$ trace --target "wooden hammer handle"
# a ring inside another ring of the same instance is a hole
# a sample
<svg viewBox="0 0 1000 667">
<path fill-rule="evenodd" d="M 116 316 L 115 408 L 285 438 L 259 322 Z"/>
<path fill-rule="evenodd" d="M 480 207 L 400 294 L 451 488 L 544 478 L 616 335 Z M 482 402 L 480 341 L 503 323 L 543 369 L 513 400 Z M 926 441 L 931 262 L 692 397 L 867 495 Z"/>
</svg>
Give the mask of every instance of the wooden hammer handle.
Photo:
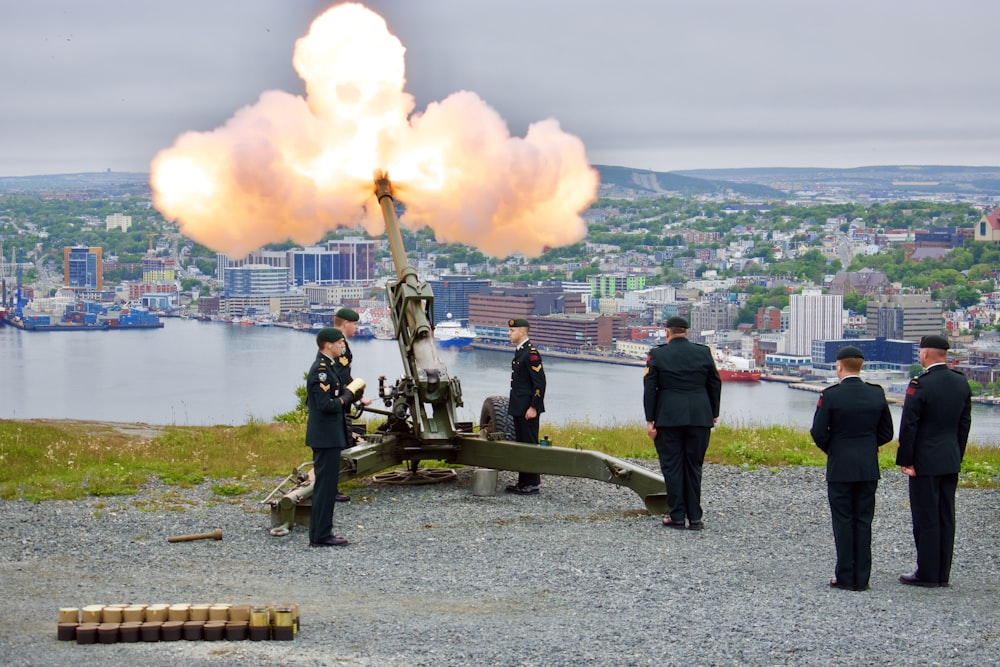
<svg viewBox="0 0 1000 667">
<path fill-rule="evenodd" d="M 167 539 L 168 542 L 182 542 L 206 539 L 222 540 L 222 529 L 215 529 L 214 531 L 206 533 L 172 536 Z"/>
</svg>

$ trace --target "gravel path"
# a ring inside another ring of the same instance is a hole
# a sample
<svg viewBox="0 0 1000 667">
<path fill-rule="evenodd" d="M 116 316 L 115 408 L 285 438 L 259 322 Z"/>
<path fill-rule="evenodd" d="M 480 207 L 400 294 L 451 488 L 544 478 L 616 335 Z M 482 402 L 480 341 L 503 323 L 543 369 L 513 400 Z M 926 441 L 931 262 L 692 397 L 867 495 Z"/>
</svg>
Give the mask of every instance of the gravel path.
<svg viewBox="0 0 1000 667">
<path fill-rule="evenodd" d="M 0 607 L 0 663 L 7 665 L 353 665 L 371 666 L 476 665 L 986 665 L 1000 662 L 1000 491 L 959 489 L 956 559 L 950 589 L 918 589 L 897 584 L 897 575 L 913 571 L 914 559 L 905 483 L 897 471 L 888 471 L 879 487 L 875 521 L 874 566 L 871 590 L 860 593 L 828 589 L 834 555 L 822 468 L 785 468 L 777 470 L 706 466 L 704 488 L 706 530 L 699 532 L 663 529 L 631 491 L 596 481 L 544 476 L 541 496 L 472 497 L 468 469 L 453 483 L 408 488 L 367 485 L 352 491 L 355 501 L 337 506 L 335 529 L 353 542 L 346 548 L 311 549 L 301 526 L 285 539 L 268 537 L 269 518 L 255 497 L 214 497 L 208 484 L 190 491 L 151 484 L 137 496 L 48 503 L 0 502 L 4 520 L 0 557 L 4 599 Z M 55 640 L 59 607 L 122 603 L 216 603 L 299 603 L 303 629 L 293 642 L 191 642 L 85 645 Z M 212 530 L 221 527 L 225 539 L 168 544 L 169 535 Z M 500 473 L 500 486 L 513 480 L 513 473 Z"/>
</svg>

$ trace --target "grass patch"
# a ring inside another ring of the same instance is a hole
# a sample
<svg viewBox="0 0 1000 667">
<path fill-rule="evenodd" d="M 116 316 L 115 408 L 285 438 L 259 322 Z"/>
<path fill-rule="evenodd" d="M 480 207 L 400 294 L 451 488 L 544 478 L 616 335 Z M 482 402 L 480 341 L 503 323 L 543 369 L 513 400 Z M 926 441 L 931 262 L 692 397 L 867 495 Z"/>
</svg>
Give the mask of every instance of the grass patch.
<svg viewBox="0 0 1000 667">
<path fill-rule="evenodd" d="M 87 496 L 128 496 L 153 476 L 174 487 L 189 488 L 209 480 L 219 480 L 212 490 L 217 496 L 230 497 L 270 491 L 269 479 L 286 476 L 290 470 L 311 459 L 311 451 L 304 444 L 304 423 L 254 421 L 240 426 L 182 427 L 51 420 L 0 421 L 0 498 L 38 501 L 52 499 L 72 500 Z M 807 432 L 784 426 L 750 427 L 720 426 L 714 429 L 706 458 L 708 462 L 751 467 L 825 466 L 827 457 L 813 444 Z M 554 446 L 600 451 L 622 459 L 656 459 L 655 448 L 641 422 L 596 426 L 585 421 L 558 425 L 544 425 L 540 435 L 549 437 Z M 965 487 L 1000 488 L 1000 448 L 968 447 L 959 482 Z M 880 448 L 879 463 L 883 469 L 895 468 L 896 443 Z M 182 511 L 186 504 L 178 497 L 165 496 L 154 504 Z M 423 466 L 448 467 L 446 462 L 424 461 Z"/>
</svg>

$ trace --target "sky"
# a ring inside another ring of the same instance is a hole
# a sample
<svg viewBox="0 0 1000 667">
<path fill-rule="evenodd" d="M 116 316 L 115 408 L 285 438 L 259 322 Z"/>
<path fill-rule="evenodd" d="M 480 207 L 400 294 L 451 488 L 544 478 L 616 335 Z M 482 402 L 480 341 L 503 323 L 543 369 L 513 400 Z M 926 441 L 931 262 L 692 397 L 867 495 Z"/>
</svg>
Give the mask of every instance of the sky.
<svg viewBox="0 0 1000 667">
<path fill-rule="evenodd" d="M 788 0 L 376 0 L 361 3 L 381 15 L 405 49 L 405 91 L 415 98 L 415 114 L 459 91 L 472 91 L 501 116 L 514 136 L 524 136 L 531 124 L 550 119 L 583 142 L 589 163 L 665 171 L 759 167 L 850 167 L 894 164 L 1000 166 L 1000 49 L 996 40 L 1000 3 L 981 0 L 846 0 L 819 2 Z M 149 171 L 152 159 L 186 131 L 211 132 L 272 89 L 303 97 L 306 88 L 291 63 L 296 41 L 307 33 L 312 20 L 337 3 L 308 0 L 172 0 L 166 3 L 131 0 L 2 0 L 0 10 L 0 176 L 111 171 Z"/>
</svg>

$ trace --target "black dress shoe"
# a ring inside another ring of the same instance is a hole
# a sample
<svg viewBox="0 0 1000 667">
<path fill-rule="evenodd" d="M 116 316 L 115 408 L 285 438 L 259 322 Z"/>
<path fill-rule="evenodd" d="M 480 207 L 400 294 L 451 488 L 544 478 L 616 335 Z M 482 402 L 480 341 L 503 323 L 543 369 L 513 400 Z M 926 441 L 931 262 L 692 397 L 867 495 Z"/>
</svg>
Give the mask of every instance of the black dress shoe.
<svg viewBox="0 0 1000 667">
<path fill-rule="evenodd" d="M 347 495 L 339 493 L 335 496 L 335 501 L 338 502 L 347 502 L 351 501 L 351 497 Z"/>
<path fill-rule="evenodd" d="M 506 492 L 521 495 L 534 495 L 539 493 L 541 487 L 534 485 L 508 485 L 504 488 Z"/>
<path fill-rule="evenodd" d="M 326 538 L 318 542 L 310 542 L 310 547 L 321 547 L 344 546 L 349 544 L 348 540 L 341 536 L 334 535 Z"/>
<path fill-rule="evenodd" d="M 922 580 L 913 575 L 900 575 L 899 578 L 901 584 L 929 588 L 936 588 L 941 586 L 938 582 L 931 582 Z"/>
<path fill-rule="evenodd" d="M 840 582 L 836 578 L 829 580 L 829 585 L 831 588 L 835 588 L 843 590 L 848 590 L 852 591 L 857 590 L 852 586 L 847 585 Z"/>
<path fill-rule="evenodd" d="M 679 521 L 674 521 L 669 517 L 663 517 L 661 522 L 664 527 L 679 529 L 685 529 L 686 527 L 683 520 Z"/>
<path fill-rule="evenodd" d="M 704 521 L 690 521 L 688 527 L 689 530 L 699 531 L 704 529 Z"/>
</svg>

